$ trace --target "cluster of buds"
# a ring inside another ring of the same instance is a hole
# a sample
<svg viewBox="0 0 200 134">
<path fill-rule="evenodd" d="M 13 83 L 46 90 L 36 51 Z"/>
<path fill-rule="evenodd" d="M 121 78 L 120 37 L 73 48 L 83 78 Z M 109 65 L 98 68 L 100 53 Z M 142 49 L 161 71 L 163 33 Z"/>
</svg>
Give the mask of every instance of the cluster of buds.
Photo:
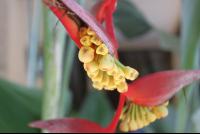
<svg viewBox="0 0 200 134">
<path fill-rule="evenodd" d="M 135 131 L 149 125 L 149 124 L 153 122 L 157 119 L 165 118 L 168 114 L 168 109 L 165 107 L 167 106 L 169 102 L 167 102 L 164 104 L 159 106 L 151 107 L 145 107 L 139 106 L 131 102 L 129 106 L 126 105 L 123 110 L 120 118 L 122 121 L 120 125 L 119 129 L 124 132 L 133 131 Z"/>
<path fill-rule="evenodd" d="M 139 73 L 134 69 L 127 66 L 125 66 L 119 62 L 116 58 L 117 57 L 112 57 L 109 53 L 108 47 L 107 47 L 95 33 L 95 32 L 90 29 L 90 27 L 86 28 L 87 27 L 81 27 L 79 31 L 80 41 L 83 46 L 80 50 L 78 56 L 80 61 L 84 63 L 84 68 L 87 72 L 88 76 L 92 79 L 93 83 L 93 87 L 99 90 L 102 90 L 103 88 L 107 90 L 112 90 L 116 89 L 120 92 L 124 92 L 128 91 L 128 87 L 126 81 L 126 79 L 132 80 L 132 81 L 136 79 Z"/>
</svg>

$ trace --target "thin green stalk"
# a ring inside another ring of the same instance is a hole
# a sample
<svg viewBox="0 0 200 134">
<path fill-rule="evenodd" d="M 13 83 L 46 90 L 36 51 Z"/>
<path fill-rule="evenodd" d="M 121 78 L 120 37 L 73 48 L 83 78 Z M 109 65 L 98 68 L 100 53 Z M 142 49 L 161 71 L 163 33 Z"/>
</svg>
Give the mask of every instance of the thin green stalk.
<svg viewBox="0 0 200 134">
<path fill-rule="evenodd" d="M 199 69 L 199 42 L 198 42 L 200 35 L 200 18 L 199 14 L 200 10 L 200 1 L 198 0 L 184 0 L 183 3 L 183 11 L 182 15 L 183 15 L 182 19 L 181 44 L 181 68 L 184 69 Z M 187 126 L 191 124 L 192 123 L 188 123 L 189 115 L 190 110 L 192 109 L 191 104 L 194 90 L 197 90 L 197 84 L 193 83 L 185 88 L 188 101 L 187 105 L 185 105 L 185 99 L 183 93 L 179 93 L 178 106 L 176 122 L 175 132 L 179 132 L 182 133 L 186 131 Z"/>
<path fill-rule="evenodd" d="M 42 119 L 45 120 L 50 119 L 54 119 L 58 117 L 58 107 L 59 95 L 60 91 L 57 88 L 57 72 L 55 60 L 55 50 L 54 52 L 55 47 L 53 39 L 53 28 L 54 24 L 52 20 L 53 20 L 53 15 L 51 11 L 45 9 L 46 6 L 44 6 L 44 48 L 44 77 L 43 81 L 44 85 L 43 94 L 42 116 Z"/>
<path fill-rule="evenodd" d="M 30 34 L 29 45 L 29 51 L 28 68 L 28 86 L 31 87 L 35 87 L 36 68 L 37 64 L 37 52 L 38 44 L 39 28 L 41 12 L 41 1 L 36 0 L 35 2 L 34 0 L 34 10 L 33 14 L 32 25 Z"/>
</svg>

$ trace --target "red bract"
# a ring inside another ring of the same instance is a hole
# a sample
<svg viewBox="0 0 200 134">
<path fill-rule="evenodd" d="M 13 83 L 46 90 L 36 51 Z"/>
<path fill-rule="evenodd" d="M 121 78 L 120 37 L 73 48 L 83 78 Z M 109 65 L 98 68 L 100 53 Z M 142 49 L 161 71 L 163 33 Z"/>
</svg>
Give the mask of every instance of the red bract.
<svg viewBox="0 0 200 134">
<path fill-rule="evenodd" d="M 87 120 L 72 118 L 62 118 L 64 119 L 60 119 L 45 121 L 40 121 L 32 123 L 28 126 L 33 127 L 41 128 L 47 130 L 52 133 L 94 133 L 99 132 L 97 133 L 102 133 L 104 132 L 104 128 L 103 128 L 97 124 L 93 122 Z"/>
<path fill-rule="evenodd" d="M 170 99 L 173 95 L 187 85 L 200 78 L 200 70 L 178 70 L 174 71 L 169 71 L 161 72 L 145 76 L 135 81 L 131 84 L 130 83 L 128 92 L 122 94 L 124 94 L 125 95 L 135 103 L 141 106 L 155 106 L 160 105 L 164 103 Z"/>
<path fill-rule="evenodd" d="M 124 102 L 125 96 L 121 94 L 117 111 L 112 121 L 109 125 L 108 127 L 104 128 L 93 122 L 81 119 L 72 118 L 54 119 L 56 120 L 40 121 L 34 122 L 29 124 L 30 127 L 34 127 L 44 129 L 50 131 L 48 132 L 57 133 L 114 133 L 117 125 L 118 123 L 119 118 L 121 114 L 122 109 L 124 105 Z"/>
<path fill-rule="evenodd" d="M 114 43 L 116 43 L 108 34 L 99 22 L 88 12 L 79 5 L 73 0 L 61 0 L 63 3 L 64 4 L 83 21 L 90 27 L 96 34 L 107 46 L 111 55 L 115 55 L 117 51 L 116 44 Z M 43 0 L 50 8 L 54 13 L 60 20 L 65 27 L 71 37 L 77 45 L 79 48 L 83 46 L 80 43 L 80 38 L 78 32 L 79 28 L 78 26 L 74 26 L 76 23 L 67 16 L 67 13 L 71 12 L 69 11 L 59 10 L 59 8 L 53 6 L 46 3 L 50 0 Z M 66 15 L 64 17 L 63 15 L 66 11 Z"/>
</svg>

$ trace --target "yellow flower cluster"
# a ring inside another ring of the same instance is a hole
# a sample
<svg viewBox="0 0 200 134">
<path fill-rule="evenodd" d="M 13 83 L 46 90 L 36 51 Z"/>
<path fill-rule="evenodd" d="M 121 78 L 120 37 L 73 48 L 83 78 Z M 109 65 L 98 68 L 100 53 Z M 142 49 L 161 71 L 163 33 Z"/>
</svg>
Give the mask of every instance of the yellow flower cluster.
<svg viewBox="0 0 200 134">
<path fill-rule="evenodd" d="M 168 114 L 168 109 L 165 107 L 167 106 L 169 102 L 167 102 L 164 104 L 159 106 L 151 107 L 145 107 L 139 106 L 131 102 L 129 106 L 125 106 L 123 110 L 120 118 L 122 121 L 119 127 L 120 130 L 124 132 L 133 131 L 135 131 L 144 127 L 144 126 L 148 126 L 149 124 L 153 122 L 157 119 L 163 118 L 167 116 Z"/>
<path fill-rule="evenodd" d="M 79 31 L 80 41 L 83 46 L 80 50 L 78 56 L 80 61 L 84 63 L 84 68 L 87 72 L 88 76 L 92 79 L 93 83 L 93 87 L 99 90 L 102 90 L 103 88 L 107 90 L 112 90 L 116 89 L 116 87 L 119 92 L 124 92 L 128 91 L 128 87 L 126 81 L 126 79 L 132 80 L 136 79 L 139 73 L 134 69 L 127 66 L 125 66 L 119 62 L 116 58 L 107 53 L 109 53 L 108 47 L 104 44 L 101 40 L 90 28 L 91 27 L 85 28 L 87 27 L 81 27 Z"/>
</svg>

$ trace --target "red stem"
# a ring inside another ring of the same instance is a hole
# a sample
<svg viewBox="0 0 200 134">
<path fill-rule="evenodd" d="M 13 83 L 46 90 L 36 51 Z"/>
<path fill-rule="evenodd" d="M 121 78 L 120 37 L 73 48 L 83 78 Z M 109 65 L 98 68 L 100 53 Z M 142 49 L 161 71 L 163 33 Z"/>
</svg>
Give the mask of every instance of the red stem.
<svg viewBox="0 0 200 134">
<path fill-rule="evenodd" d="M 108 125 L 105 129 L 105 132 L 110 133 L 114 133 L 116 129 L 120 116 L 123 109 L 125 100 L 125 96 L 122 94 L 120 94 L 120 98 L 117 110 L 115 115 L 113 119 L 109 125 L 109 127 Z"/>
<path fill-rule="evenodd" d="M 112 17 L 114 6 L 115 8 L 116 0 L 113 0 L 111 1 L 109 6 L 107 6 L 105 16 L 106 30 L 107 32 L 110 36 L 115 42 L 115 44 L 114 44 L 116 48 L 118 48 L 118 44 L 115 36 L 113 22 L 113 15 Z"/>
</svg>

